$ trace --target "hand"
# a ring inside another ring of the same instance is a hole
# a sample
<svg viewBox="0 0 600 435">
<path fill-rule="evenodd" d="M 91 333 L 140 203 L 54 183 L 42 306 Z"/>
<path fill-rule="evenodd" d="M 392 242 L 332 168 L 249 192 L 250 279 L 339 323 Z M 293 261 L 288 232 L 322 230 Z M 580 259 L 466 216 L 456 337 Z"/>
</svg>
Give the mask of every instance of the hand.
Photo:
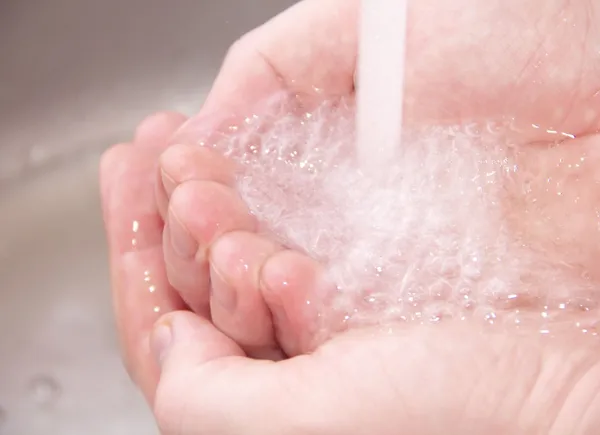
<svg viewBox="0 0 600 435">
<path fill-rule="evenodd" d="M 560 132 L 579 136 L 598 131 L 600 127 L 600 61 L 597 44 L 600 28 L 596 23 L 600 10 L 596 2 L 589 0 L 567 3 L 562 0 L 493 0 L 479 3 L 468 0 L 422 0 L 409 3 L 407 61 L 404 116 L 407 124 L 457 124 L 472 121 L 513 117 L 518 139 L 525 142 L 553 141 Z M 308 106 L 317 101 L 353 94 L 357 55 L 358 0 L 304 0 L 274 19 L 246 35 L 232 46 L 202 111 L 176 138 L 184 143 L 197 139 L 196 129 L 205 130 L 208 117 L 231 116 L 244 117 L 261 107 L 255 107 L 263 98 L 281 90 L 298 95 L 300 102 Z"/>
<path fill-rule="evenodd" d="M 476 321 L 446 322 L 433 326 L 398 325 L 342 332 L 315 349 L 311 327 L 316 324 L 316 312 L 306 305 L 322 282 L 320 265 L 301 254 L 287 250 L 253 233 L 253 223 L 229 184 L 231 177 L 227 160 L 213 151 L 196 146 L 177 145 L 161 155 L 161 168 L 176 180 L 191 178 L 169 189 L 164 251 L 170 278 L 176 286 L 200 284 L 193 300 L 199 303 L 201 316 L 183 312 L 170 313 L 160 320 L 153 336 L 155 354 L 163 366 L 154 410 L 165 434 L 362 434 L 435 434 L 440 433 L 506 434 L 585 434 L 597 427 L 600 405 L 596 393 L 600 383 L 599 351 L 595 340 L 576 331 L 550 339 L 539 334 L 511 335 L 498 328 L 482 333 Z"/>
<path fill-rule="evenodd" d="M 348 24 L 355 16 L 355 6 L 347 2 L 344 3 L 331 1 L 327 2 L 321 1 L 318 13 L 315 10 L 317 2 L 305 2 L 280 17 L 275 21 L 256 31 L 238 44 L 236 49 L 233 50 L 216 84 L 213 92 L 202 112 L 202 116 L 205 120 L 208 115 L 217 113 L 236 114 L 245 114 L 251 107 L 253 101 L 277 88 L 281 82 L 275 79 L 279 76 L 282 77 L 284 82 L 288 88 L 303 95 L 301 100 L 310 103 L 312 98 L 322 98 L 325 96 L 330 97 L 352 92 L 352 74 L 356 52 L 355 47 L 356 38 L 352 26 Z M 137 253 L 123 256 L 119 254 L 124 251 L 124 245 L 131 244 L 130 236 L 134 235 L 129 230 L 131 227 L 130 219 L 134 219 L 138 216 L 154 216 L 151 218 L 143 218 L 150 222 L 156 222 L 157 216 L 156 209 L 152 209 L 150 201 L 144 202 L 144 197 L 148 197 L 148 187 L 151 183 L 143 184 L 137 182 L 142 179 L 134 174 L 137 170 L 143 173 L 155 163 L 147 164 L 143 169 L 139 162 L 140 158 L 132 154 L 136 151 L 130 151 L 131 155 L 126 159 L 117 159 L 119 152 L 126 154 L 124 151 L 112 151 L 104 160 L 105 189 L 104 190 L 105 205 L 111 203 L 114 205 L 111 207 L 106 207 L 109 232 L 112 242 L 111 244 L 113 272 L 113 286 L 117 299 L 117 308 L 128 305 L 137 307 L 134 309 L 130 309 L 127 313 L 121 309 L 120 314 L 122 320 L 121 325 L 121 330 L 125 337 L 129 337 L 126 341 L 126 353 L 129 354 L 130 365 L 135 377 L 146 392 L 149 398 L 154 397 L 154 388 L 156 384 L 157 376 L 156 369 L 148 358 L 148 352 L 144 345 L 151 323 L 149 320 L 155 316 L 153 309 L 154 303 L 144 295 L 143 301 L 136 292 L 130 291 L 136 287 L 130 284 L 136 279 L 134 273 L 136 268 L 126 269 L 123 267 L 124 261 L 128 261 L 143 265 L 148 264 L 152 267 L 156 268 L 157 272 L 153 272 L 153 279 L 164 292 L 165 300 L 155 306 L 161 306 L 163 311 L 182 307 L 181 301 L 177 300 L 176 296 L 166 284 L 166 280 L 162 270 L 162 266 L 155 255 L 151 254 L 155 250 L 159 250 L 160 247 L 146 252 L 148 259 L 144 259 L 142 254 Z M 409 89 L 413 89 L 409 94 L 409 106 L 407 112 L 408 118 L 415 122 L 436 121 L 436 116 L 438 121 L 448 120 L 450 122 L 458 117 L 469 117 L 480 112 L 473 110 L 469 111 L 468 107 L 474 107 L 478 109 L 489 107 L 489 111 L 484 111 L 482 115 L 501 115 L 505 114 L 501 109 L 512 107 L 504 102 L 507 101 L 514 101 L 524 103 L 517 106 L 524 117 L 535 114 L 540 114 L 541 120 L 538 122 L 543 125 L 552 125 L 552 116 L 543 114 L 548 112 L 547 107 L 566 107 L 568 104 L 548 104 L 549 101 L 561 101 L 561 96 L 569 95 L 572 89 L 580 89 L 582 94 L 568 100 L 573 102 L 572 106 L 583 112 L 584 116 L 589 110 L 597 107 L 597 102 L 592 98 L 594 94 L 594 86 L 592 74 L 593 68 L 583 68 L 580 74 L 573 74 L 573 77 L 578 77 L 581 81 L 582 86 L 574 87 L 575 79 L 570 81 L 563 76 L 548 77 L 544 76 L 542 90 L 538 89 L 534 92 L 529 93 L 530 96 L 539 96 L 541 97 L 532 103 L 522 92 L 512 92 L 504 94 L 497 92 L 488 89 L 489 82 L 479 87 L 475 86 L 479 81 L 469 81 L 469 72 L 474 75 L 477 71 L 477 77 L 470 77 L 476 79 L 480 76 L 485 76 L 485 74 L 480 74 L 481 69 L 472 64 L 468 67 L 444 69 L 445 74 L 441 76 L 439 66 L 444 64 L 442 61 L 446 62 L 462 50 L 464 57 L 468 51 L 463 44 L 461 49 L 459 43 L 457 46 L 446 47 L 437 54 L 437 56 L 431 55 L 429 60 L 426 59 L 421 61 L 421 69 L 416 68 L 412 73 L 409 70 L 408 83 Z M 595 388 L 593 381 L 595 369 L 592 361 L 595 361 L 593 350 L 586 350 L 581 352 L 578 346 L 579 351 L 574 353 L 578 356 L 582 356 L 581 360 L 575 361 L 571 364 L 564 364 L 566 372 L 571 373 L 564 376 L 558 376 L 559 381 L 562 382 L 560 387 L 563 391 L 561 398 L 556 400 L 566 400 L 569 395 L 568 403 L 576 409 L 576 404 L 580 401 L 576 399 L 577 394 L 573 393 L 575 391 L 582 391 L 582 398 L 584 389 L 579 389 L 583 382 L 581 384 L 576 381 L 569 381 L 568 379 L 572 373 L 586 373 L 585 379 L 588 384 Z M 276 365 L 265 363 L 257 363 L 246 360 L 241 360 L 240 365 L 234 364 L 235 370 L 240 369 L 240 372 L 245 372 L 246 368 L 258 364 L 262 366 L 268 366 L 269 370 L 273 369 L 269 375 L 264 378 L 262 376 L 257 376 L 257 380 L 265 381 L 267 386 L 280 383 L 271 380 L 272 383 L 267 382 L 269 376 L 274 376 L 277 381 L 281 380 L 284 385 L 290 380 L 287 376 L 293 377 L 297 375 L 297 370 L 304 372 L 313 373 L 317 373 L 321 370 L 328 368 L 326 366 L 313 372 L 300 364 L 292 361 L 323 361 L 323 358 L 311 357 L 295 359 Z M 164 374 L 161 384 L 166 386 L 160 390 L 165 392 L 164 397 L 173 401 L 169 404 L 167 399 L 157 402 L 164 404 L 159 406 L 157 410 L 160 416 L 161 422 L 166 426 L 173 424 L 182 415 L 176 411 L 183 409 L 178 407 L 188 403 L 184 394 L 173 394 L 174 391 L 180 392 L 175 386 L 180 384 L 176 381 L 170 382 L 169 379 L 173 380 L 174 378 Z M 437 82 L 440 89 L 444 88 L 443 84 L 449 85 L 457 83 L 468 83 L 470 86 L 465 89 L 464 98 L 458 98 L 455 92 L 450 98 L 444 99 L 442 93 L 442 98 L 436 99 L 430 98 L 426 98 L 430 88 L 424 80 L 419 88 L 419 82 L 418 77 L 424 77 L 428 76 L 420 73 L 429 71 L 429 77 L 433 76 L 438 78 Z M 575 116 L 566 117 L 564 123 L 560 123 L 562 131 L 567 131 L 578 132 L 577 122 L 583 122 L 587 117 L 591 120 L 579 129 L 582 134 L 593 131 L 597 128 L 597 117 Z M 531 68 L 522 68 L 508 69 L 504 68 L 497 72 L 504 81 L 509 80 L 506 78 L 514 77 L 517 70 L 522 71 L 523 83 L 534 83 L 536 79 L 540 77 L 536 71 L 544 71 L 544 68 L 532 66 Z M 237 416 L 239 416 L 238 424 L 250 423 L 250 420 L 255 420 L 260 419 L 260 413 L 265 411 L 262 407 L 263 403 L 254 403 L 256 407 L 250 408 L 246 408 L 246 413 L 236 410 L 234 406 L 230 408 L 232 415 L 236 416 L 231 422 L 224 422 L 234 424 L 236 420 Z M 281 414 L 288 419 L 279 423 L 283 424 L 297 421 L 299 419 L 306 419 L 305 424 L 309 422 L 316 417 L 312 417 L 307 413 L 302 413 L 303 410 L 310 411 L 311 407 L 301 408 L 306 403 L 302 400 L 294 406 L 287 410 L 288 414 Z M 437 367 L 441 373 L 450 374 L 458 369 L 459 363 L 452 370 L 452 363 L 445 364 L 441 367 L 431 365 L 428 361 L 431 359 L 431 354 L 427 354 L 428 348 L 422 351 L 428 357 L 426 361 L 415 359 L 408 362 L 421 365 L 423 369 L 429 369 L 433 370 Z M 133 183 L 119 186 L 119 188 L 110 188 L 111 185 L 116 187 L 116 181 L 114 175 L 115 160 L 122 160 L 121 167 L 126 166 L 123 177 L 131 177 Z M 146 238 L 150 240 L 158 238 L 157 233 L 153 224 L 149 223 L 148 225 L 141 225 L 138 230 L 135 236 L 141 239 Z M 294 49 L 294 44 L 301 40 L 305 45 L 314 49 L 311 56 L 295 58 L 292 56 L 286 59 L 286 56 L 291 53 L 298 53 Z M 328 39 L 323 37 L 324 32 L 331 32 L 331 28 L 335 28 L 335 35 L 342 35 L 334 42 L 337 43 L 336 50 L 332 50 L 332 46 L 326 44 L 321 46 L 321 42 Z M 185 316 L 186 321 L 189 320 L 189 325 L 202 320 L 196 319 L 189 319 L 189 314 L 181 314 L 177 313 L 174 318 L 167 318 L 167 323 L 174 325 L 174 329 L 177 330 L 177 318 L 181 316 Z M 553 349 L 549 354 L 547 358 L 544 353 L 544 364 L 548 361 L 554 361 L 549 355 L 555 352 L 562 355 L 562 352 L 573 352 L 566 347 L 560 348 L 555 341 L 553 345 Z M 533 357 L 531 360 L 541 361 L 542 348 L 532 343 L 528 343 L 522 342 L 524 347 L 533 349 L 537 357 Z M 277 426 L 276 420 L 271 427 L 274 433 L 290 433 L 289 429 L 291 425 Z M 187 131 L 185 129 L 178 137 L 178 141 L 185 141 L 186 134 L 193 135 L 193 131 L 195 123 L 193 122 L 188 124 Z M 588 14 L 590 11 L 586 2 L 583 8 L 578 9 L 579 13 L 568 10 L 572 12 L 569 18 L 573 16 L 585 17 L 584 11 Z M 488 62 L 489 65 L 497 65 L 497 58 L 503 58 L 506 56 L 497 56 L 498 52 L 502 52 L 502 50 L 495 51 L 489 48 L 490 57 L 495 62 Z M 469 355 L 475 354 L 476 349 L 481 353 L 486 354 L 485 350 L 485 346 L 479 347 L 480 343 L 473 343 L 470 348 Z M 170 358 L 177 354 L 174 350 L 179 347 L 175 344 L 171 352 L 167 352 L 164 357 L 165 365 L 165 373 Z M 466 26 L 464 22 L 454 21 L 446 24 L 454 24 L 456 27 L 472 29 L 474 22 L 467 23 L 471 25 Z M 432 23 L 427 34 L 433 36 L 443 23 Z M 569 50 L 567 55 L 574 58 L 579 56 L 579 59 L 584 58 L 586 53 L 579 52 L 576 50 Z M 240 65 L 244 65 L 243 71 L 250 72 L 244 76 L 249 80 L 240 82 L 238 77 Z M 140 273 L 140 289 L 147 285 L 143 272 L 144 266 L 137 268 Z M 252 383 L 252 379 L 246 379 L 245 383 L 233 384 L 228 389 L 232 391 L 245 385 L 248 386 L 248 382 Z M 275 65 L 277 74 L 273 73 L 265 75 L 261 74 L 261 71 L 268 71 L 267 65 Z M 555 415 L 558 408 L 565 410 L 564 414 L 574 416 L 575 413 L 568 412 L 569 406 L 561 407 L 557 405 L 552 411 Z M 593 29 L 586 28 L 582 26 L 574 26 L 573 29 L 579 29 L 580 33 L 579 36 L 586 32 L 593 32 Z M 415 36 L 410 36 L 413 47 L 420 40 L 428 35 Z M 410 103 L 411 98 L 410 95 L 413 95 L 412 100 L 417 102 L 424 101 L 428 101 L 427 107 L 423 106 L 419 109 L 414 102 Z M 311 34 L 314 42 L 306 41 L 306 28 L 314 29 Z M 542 138 L 542 135 L 536 137 L 539 133 L 532 130 L 527 132 L 536 134 L 528 136 L 528 140 L 536 140 Z M 335 341 L 327 345 L 324 349 L 341 349 Z M 479 56 L 473 56 L 473 62 L 484 62 L 490 58 L 483 57 Z M 514 7 L 519 7 L 522 14 L 533 11 L 533 9 L 524 8 L 520 3 Z M 431 332 L 432 335 L 450 334 L 450 332 L 444 332 L 441 328 Z M 527 44 L 515 45 L 516 49 L 522 50 L 527 53 Z M 240 350 L 233 345 L 225 354 L 232 354 Z M 224 343 L 224 337 L 217 334 L 215 344 Z M 538 16 L 558 16 L 559 12 L 556 7 L 556 14 L 543 14 L 537 10 Z M 464 430 L 470 430 L 473 425 L 473 421 L 465 422 Z M 439 9 L 442 5 L 436 4 L 437 9 L 436 14 L 443 17 L 446 16 L 441 13 L 444 9 Z M 548 41 L 568 40 L 568 38 L 557 37 L 553 38 L 549 36 Z M 421 406 L 416 399 L 405 399 L 409 403 L 416 403 L 417 409 Z M 541 24 L 545 21 L 540 20 L 540 28 L 549 27 L 553 27 L 550 23 Z M 206 409 L 210 410 L 210 408 L 199 408 L 189 408 L 191 413 L 195 413 L 199 410 Z M 125 230 L 121 229 L 121 234 L 117 229 L 121 222 L 126 224 Z M 131 214 L 128 207 L 140 205 L 140 209 L 134 210 Z M 446 8 L 455 7 L 459 11 L 461 7 L 454 2 L 452 7 L 450 2 Z M 519 384 L 517 377 L 515 375 L 513 385 L 522 387 L 523 383 Z M 419 17 L 418 11 L 412 11 L 413 16 L 411 22 Z M 340 21 L 334 24 L 340 24 L 339 29 L 333 25 L 331 27 L 327 24 L 335 22 L 336 18 Z M 410 375 L 411 380 L 416 379 L 423 380 L 417 372 L 414 376 Z M 388 348 L 389 343 L 379 339 L 371 340 L 377 343 L 381 341 L 385 342 L 384 349 Z M 235 431 L 236 427 L 230 427 L 231 432 L 226 432 L 226 427 L 222 433 L 240 433 Z M 339 11 L 335 18 L 327 12 L 335 11 L 336 7 Z M 393 377 L 390 377 L 388 382 L 386 377 L 386 385 L 394 385 Z M 124 230 L 129 232 L 126 241 L 122 242 Z M 126 201 L 122 200 L 134 197 L 138 200 L 143 200 L 136 203 L 130 200 Z M 490 391 L 494 391 L 493 386 L 483 381 L 481 385 L 485 385 L 489 387 Z M 427 409 L 428 415 L 436 411 L 435 406 Z M 353 433 L 360 433 L 361 425 L 357 422 L 355 422 L 357 431 Z M 315 69 L 314 65 L 319 63 L 325 66 L 321 69 Z M 550 9 L 553 3 L 546 2 L 543 7 Z M 428 5 L 422 2 L 419 5 L 423 4 L 422 17 Z M 235 88 L 231 85 L 234 83 L 242 83 L 241 87 Z M 159 142 L 164 138 L 157 134 L 154 138 Z M 467 382 L 464 388 L 477 388 Z M 193 429 L 195 422 L 191 416 L 189 422 Z M 427 47 L 431 47 L 429 52 L 435 48 L 435 44 L 427 44 Z M 509 352 L 503 352 L 501 350 L 499 355 L 513 355 Z M 326 394 L 323 397 L 323 405 L 330 396 Z M 447 352 L 456 357 L 457 351 L 453 350 Z M 552 389 L 552 386 L 546 386 L 542 391 L 548 391 Z M 296 418 L 288 412 L 293 412 L 299 410 Z M 370 426 L 366 433 L 372 433 L 374 426 Z M 332 413 L 331 423 L 338 422 Z M 209 366 L 214 367 L 221 367 L 216 363 L 210 363 Z M 486 339 L 486 343 L 494 349 L 493 339 L 488 344 Z M 341 424 L 332 431 L 336 433 L 340 427 L 345 427 Z M 203 433 L 201 432 L 178 432 L 174 431 L 171 433 Z M 273 388 L 274 394 L 280 393 L 275 386 Z M 317 92 L 311 85 L 317 84 L 316 88 L 321 89 Z M 461 333 L 461 342 L 470 342 L 471 340 L 464 340 Z M 405 376 L 409 376 L 400 368 L 397 373 L 402 372 Z M 142 196 L 141 194 L 135 194 L 136 190 L 139 192 L 147 192 Z M 552 61 L 547 66 L 549 71 L 551 71 Z M 498 363 L 506 362 L 503 358 L 499 358 Z M 511 62 L 510 66 L 518 65 L 518 62 Z M 353 344 L 352 348 L 357 351 L 360 349 Z M 468 413 L 460 414 L 456 413 L 455 418 L 460 415 L 468 415 Z M 437 359 L 441 362 L 445 362 L 444 357 Z M 187 346 L 190 353 L 193 349 L 192 346 Z M 584 366 L 590 370 L 578 370 Z M 301 399 L 304 397 L 301 393 L 296 396 Z M 595 403 L 586 409 L 594 409 Z M 315 389 L 314 391 L 322 392 L 325 389 Z M 416 53 L 418 50 L 413 49 L 408 52 Z M 439 341 L 435 340 L 438 345 L 446 341 Z M 411 35 L 415 35 L 416 29 L 411 31 Z M 280 371 L 288 373 L 284 375 L 279 375 Z M 379 383 L 374 380 L 372 384 L 376 386 Z M 523 96 L 523 101 L 517 98 L 517 96 Z M 231 359 L 225 358 L 225 365 Z M 551 92 L 542 92 L 544 89 L 553 91 Z M 393 412 L 399 413 L 397 406 Z M 488 422 L 494 422 L 494 418 L 490 418 Z M 502 23 L 502 20 L 496 20 L 495 23 Z M 414 331 L 415 334 L 425 332 L 421 331 Z M 502 11 L 510 9 L 507 5 Z M 311 363 L 305 363 L 309 366 L 314 368 Z M 312 387 L 314 384 L 307 383 L 306 385 Z M 525 28 L 529 23 L 525 19 Z M 432 56 L 436 62 L 430 62 Z M 507 340 L 506 338 L 499 338 L 500 341 Z M 514 344 L 515 348 L 520 348 L 518 344 Z M 298 346 L 298 351 L 302 351 L 302 347 Z M 564 394 L 570 390 L 573 394 Z M 360 360 L 357 358 L 355 362 L 357 365 Z M 392 418 L 390 424 L 396 423 Z M 145 311 L 144 303 L 149 310 Z M 187 390 L 194 389 L 194 387 L 188 387 Z M 353 397 L 357 394 L 353 393 L 349 397 Z M 491 354 L 497 355 L 492 349 Z M 209 328 L 212 334 L 216 332 Z M 404 336 L 407 341 L 410 336 Z M 392 429 L 396 429 L 399 426 L 393 426 Z M 425 387 L 422 384 L 420 391 Z M 203 387 L 198 385 L 197 390 Z M 333 407 L 338 406 L 331 402 Z M 552 32 L 546 32 L 550 35 L 554 33 Z M 286 46 L 292 48 L 285 50 Z M 189 188 L 190 192 L 196 190 Z M 278 367 L 286 367 L 286 369 L 281 369 Z M 227 400 L 234 398 L 228 396 Z M 463 17 L 457 16 L 456 20 Z M 419 61 L 414 64 L 419 66 Z M 467 99 L 468 95 L 474 96 Z M 443 339 L 448 341 L 448 336 Z M 445 420 L 440 419 L 440 424 Z M 438 38 L 438 42 L 444 42 Z M 444 83 L 440 83 L 440 77 Z M 570 122 L 567 118 L 573 118 Z M 535 379 L 543 379 L 544 376 Z M 544 384 L 540 380 L 539 385 Z M 419 433 L 416 429 L 413 433 Z M 125 147 L 120 147 L 116 149 L 127 148 Z M 190 181 L 188 180 L 176 180 L 179 181 Z M 398 343 L 402 342 L 399 337 Z M 416 55 L 412 53 L 411 58 Z M 570 343 L 569 346 L 574 345 L 574 343 Z M 215 431 L 209 433 L 220 433 Z M 242 433 L 253 433 L 245 431 Z M 540 34 L 545 33 L 540 30 Z M 502 84 L 502 79 L 498 81 Z M 445 116 L 445 114 L 450 114 L 450 116 Z M 137 318 L 142 315 L 142 319 Z M 439 355 L 444 355 L 441 351 Z M 260 389 L 260 385 L 255 387 Z M 266 388 L 266 392 L 271 391 Z M 246 421 L 243 416 L 247 416 Z M 113 172 L 112 176 L 108 173 Z M 203 238 L 202 242 L 207 241 Z M 340 409 L 344 408 L 341 404 Z M 327 358 L 326 361 L 332 361 Z M 316 379 L 320 377 L 315 375 Z M 557 419 L 557 425 L 560 426 Z M 365 367 L 370 364 L 366 363 Z M 531 380 L 535 377 L 532 375 Z M 367 386 L 371 385 L 370 381 Z M 261 433 L 269 433 L 267 432 L 258 432 Z M 506 1 L 502 4 L 506 5 Z M 330 53 L 334 53 L 333 57 Z M 271 76 L 271 80 L 267 79 Z M 472 339 L 476 342 L 476 338 Z M 491 359 L 495 359 L 492 355 Z M 400 360 L 396 357 L 396 361 Z M 552 363 L 548 364 L 552 367 Z M 167 393 L 171 390 L 171 394 Z M 389 404 L 393 402 L 385 402 Z M 580 411 L 585 408 L 583 406 Z M 509 410 L 506 414 L 510 414 Z M 379 433 L 387 433 L 383 431 Z M 328 61 L 333 58 L 333 61 Z M 409 340 L 414 345 L 416 344 Z M 512 348 L 512 345 L 507 346 Z M 541 418 L 536 421 L 541 421 Z M 530 360 L 526 358 L 523 360 Z"/>
</svg>

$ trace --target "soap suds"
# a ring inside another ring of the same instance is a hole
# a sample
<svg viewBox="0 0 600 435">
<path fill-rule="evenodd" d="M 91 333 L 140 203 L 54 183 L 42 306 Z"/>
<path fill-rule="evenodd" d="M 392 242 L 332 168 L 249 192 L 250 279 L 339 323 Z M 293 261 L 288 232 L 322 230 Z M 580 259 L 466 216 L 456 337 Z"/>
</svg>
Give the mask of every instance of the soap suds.
<svg viewBox="0 0 600 435">
<path fill-rule="evenodd" d="M 446 318 L 474 317 L 487 324 L 518 326 L 527 324 L 544 333 L 565 325 L 592 332 L 598 295 L 593 263 L 600 252 L 600 177 L 590 168 L 599 167 L 600 154 L 584 143 L 524 146 L 510 142 L 504 133 L 509 125 L 493 121 L 478 122 L 457 126 L 407 126 L 396 160 L 380 170 L 385 176 L 373 181 L 361 173 L 354 154 L 355 125 L 352 101 L 328 102 L 307 114 L 291 110 L 277 98 L 265 116 L 250 116 L 218 138 L 201 144 L 211 146 L 240 163 L 237 189 L 262 224 L 262 231 L 291 248 L 297 249 L 324 263 L 333 293 L 321 296 L 328 301 L 323 310 L 343 313 L 346 322 L 384 322 L 398 320 L 438 323 Z"/>
</svg>

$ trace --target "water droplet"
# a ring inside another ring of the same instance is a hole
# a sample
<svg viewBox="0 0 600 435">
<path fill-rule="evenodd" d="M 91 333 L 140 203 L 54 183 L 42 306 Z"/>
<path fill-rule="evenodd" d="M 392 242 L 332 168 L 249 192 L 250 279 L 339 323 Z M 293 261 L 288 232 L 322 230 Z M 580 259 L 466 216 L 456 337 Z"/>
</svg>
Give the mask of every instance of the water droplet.
<svg viewBox="0 0 600 435">
<path fill-rule="evenodd" d="M 598 336 L 599 334 L 597 329 L 595 328 L 597 327 L 592 327 L 588 328 L 588 334 L 592 335 L 593 336 Z"/>
<path fill-rule="evenodd" d="M 132 223 L 132 231 L 134 235 L 131 241 L 132 247 L 136 247 L 138 244 L 137 236 L 135 235 L 139 232 L 140 226 L 140 224 L 138 220 L 134 220 Z"/>
<path fill-rule="evenodd" d="M 584 270 L 581 274 L 581 278 L 586 281 L 589 281 L 591 278 L 589 272 L 590 271 Z"/>
<path fill-rule="evenodd" d="M 153 309 L 153 310 L 155 313 L 159 313 L 161 310 L 162 309 L 158 306 L 155 306 Z"/>
<path fill-rule="evenodd" d="M 481 131 L 480 126 L 476 123 L 473 123 L 465 125 L 464 130 L 464 131 L 467 136 L 474 137 L 480 137 L 481 135 Z"/>
<path fill-rule="evenodd" d="M 452 286 L 446 280 L 440 279 L 432 285 L 430 290 L 431 296 L 435 299 L 440 300 L 444 300 L 448 299 L 452 291 Z"/>
<path fill-rule="evenodd" d="M 471 289 L 468 287 L 464 287 L 459 290 L 459 294 L 465 297 L 466 298 L 468 298 L 471 293 Z"/>
<path fill-rule="evenodd" d="M 49 406 L 56 402 L 60 395 L 62 390 L 58 382 L 53 378 L 47 375 L 38 375 L 31 380 L 29 389 L 33 401 L 40 407 Z"/>
<path fill-rule="evenodd" d="M 486 313 L 484 317 L 485 321 L 490 324 L 494 324 L 495 321 L 497 317 L 495 312 L 491 311 L 491 312 Z"/>
<path fill-rule="evenodd" d="M 475 309 L 476 305 L 476 303 L 472 300 L 467 298 L 463 304 L 463 308 L 468 311 L 471 311 Z"/>
<path fill-rule="evenodd" d="M 569 301 L 567 305 L 570 309 L 577 311 L 582 311 L 586 312 L 595 309 L 597 306 L 597 302 L 593 300 L 586 298 L 576 298 Z"/>
<path fill-rule="evenodd" d="M 505 127 L 502 122 L 495 121 L 491 121 L 486 123 L 486 128 L 487 132 L 493 135 L 498 135 L 503 132 L 504 129 L 505 131 Z"/>
<path fill-rule="evenodd" d="M 463 266 L 462 269 L 463 274 L 466 278 L 475 280 L 481 277 L 481 270 L 476 264 L 470 263 Z"/>
<path fill-rule="evenodd" d="M 442 315 L 439 313 L 435 313 L 429 318 L 430 323 L 435 324 L 440 323 L 442 319 Z"/>
</svg>

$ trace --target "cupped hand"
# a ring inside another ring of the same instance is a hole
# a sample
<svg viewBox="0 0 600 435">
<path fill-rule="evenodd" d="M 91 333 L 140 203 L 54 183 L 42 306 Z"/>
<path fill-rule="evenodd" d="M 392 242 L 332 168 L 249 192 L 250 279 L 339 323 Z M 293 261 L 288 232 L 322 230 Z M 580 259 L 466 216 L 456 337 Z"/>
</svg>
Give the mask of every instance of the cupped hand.
<svg viewBox="0 0 600 435">
<path fill-rule="evenodd" d="M 199 195 L 207 188 L 214 193 L 229 181 L 215 174 L 169 170 L 173 158 L 163 157 L 158 190 L 158 206 L 154 200 L 154 169 L 169 137 L 184 119 L 173 114 L 143 123 L 133 144 L 115 146 L 103 159 L 103 200 L 110 244 L 112 280 L 121 335 L 130 372 L 154 405 L 165 434 L 376 433 L 447 433 L 450 427 L 460 433 L 582 433 L 596 423 L 598 373 L 596 348 L 579 340 L 543 342 L 537 338 L 483 337 L 468 327 L 356 332 L 334 339 L 312 354 L 276 363 L 246 359 L 247 355 L 275 359 L 302 354 L 308 350 L 300 332 L 305 320 L 290 300 L 261 288 L 242 294 L 251 299 L 236 325 L 216 327 L 204 318 L 175 310 L 187 308 L 180 296 L 200 314 L 215 310 L 216 300 L 209 299 L 209 257 L 201 257 L 191 270 L 204 275 L 198 286 L 174 290 L 169 283 L 185 275 L 166 273 L 163 254 L 161 213 L 168 218 L 169 196 Z M 408 123 L 455 123 L 466 119 L 508 117 L 517 120 L 516 130 L 524 142 L 551 139 L 559 132 L 580 136 L 595 132 L 599 125 L 597 90 L 598 55 L 592 42 L 598 30 L 593 24 L 597 11 L 593 2 L 491 2 L 483 3 L 416 1 L 410 12 L 406 111 Z M 176 134 L 173 142 L 193 144 L 198 129 L 219 128 L 222 118 L 245 116 L 256 110 L 255 103 L 271 93 L 284 89 L 296 94 L 302 104 L 354 93 L 357 1 L 306 0 L 242 39 L 233 47 L 201 113 Z M 189 251 L 208 245 L 226 246 L 226 237 L 253 238 L 252 222 L 233 221 L 230 228 L 214 240 L 188 230 Z M 286 264 L 271 268 L 260 264 L 274 254 L 289 255 L 267 241 L 251 241 L 265 244 L 254 273 L 283 272 Z M 278 334 L 291 333 L 281 350 L 268 316 L 285 313 L 285 306 L 293 307 Z M 158 315 L 171 311 L 154 331 L 161 370 L 149 356 L 148 337 Z M 256 306 L 268 327 L 245 322 Z M 260 329 L 260 333 L 242 334 L 246 326 Z M 235 275 L 224 278 L 235 284 Z"/>
</svg>

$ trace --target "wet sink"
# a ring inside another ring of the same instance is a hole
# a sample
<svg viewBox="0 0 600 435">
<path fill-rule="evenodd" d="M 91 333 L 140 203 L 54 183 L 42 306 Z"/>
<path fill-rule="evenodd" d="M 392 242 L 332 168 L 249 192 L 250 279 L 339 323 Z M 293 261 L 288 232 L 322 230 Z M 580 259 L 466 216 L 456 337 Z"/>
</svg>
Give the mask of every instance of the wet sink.
<svg viewBox="0 0 600 435">
<path fill-rule="evenodd" d="M 3 0 L 0 9 L 0 435 L 59 435 L 157 434 L 148 410 L 120 364 L 109 297 L 107 263 L 97 189 L 97 165 L 100 152 L 112 143 L 128 139 L 136 123 L 153 111 L 167 109 L 192 114 L 199 108 L 228 46 L 240 35 L 292 4 L 293 0 L 127 0 L 55 0 L 51 2 L 28 0 Z"/>
</svg>

